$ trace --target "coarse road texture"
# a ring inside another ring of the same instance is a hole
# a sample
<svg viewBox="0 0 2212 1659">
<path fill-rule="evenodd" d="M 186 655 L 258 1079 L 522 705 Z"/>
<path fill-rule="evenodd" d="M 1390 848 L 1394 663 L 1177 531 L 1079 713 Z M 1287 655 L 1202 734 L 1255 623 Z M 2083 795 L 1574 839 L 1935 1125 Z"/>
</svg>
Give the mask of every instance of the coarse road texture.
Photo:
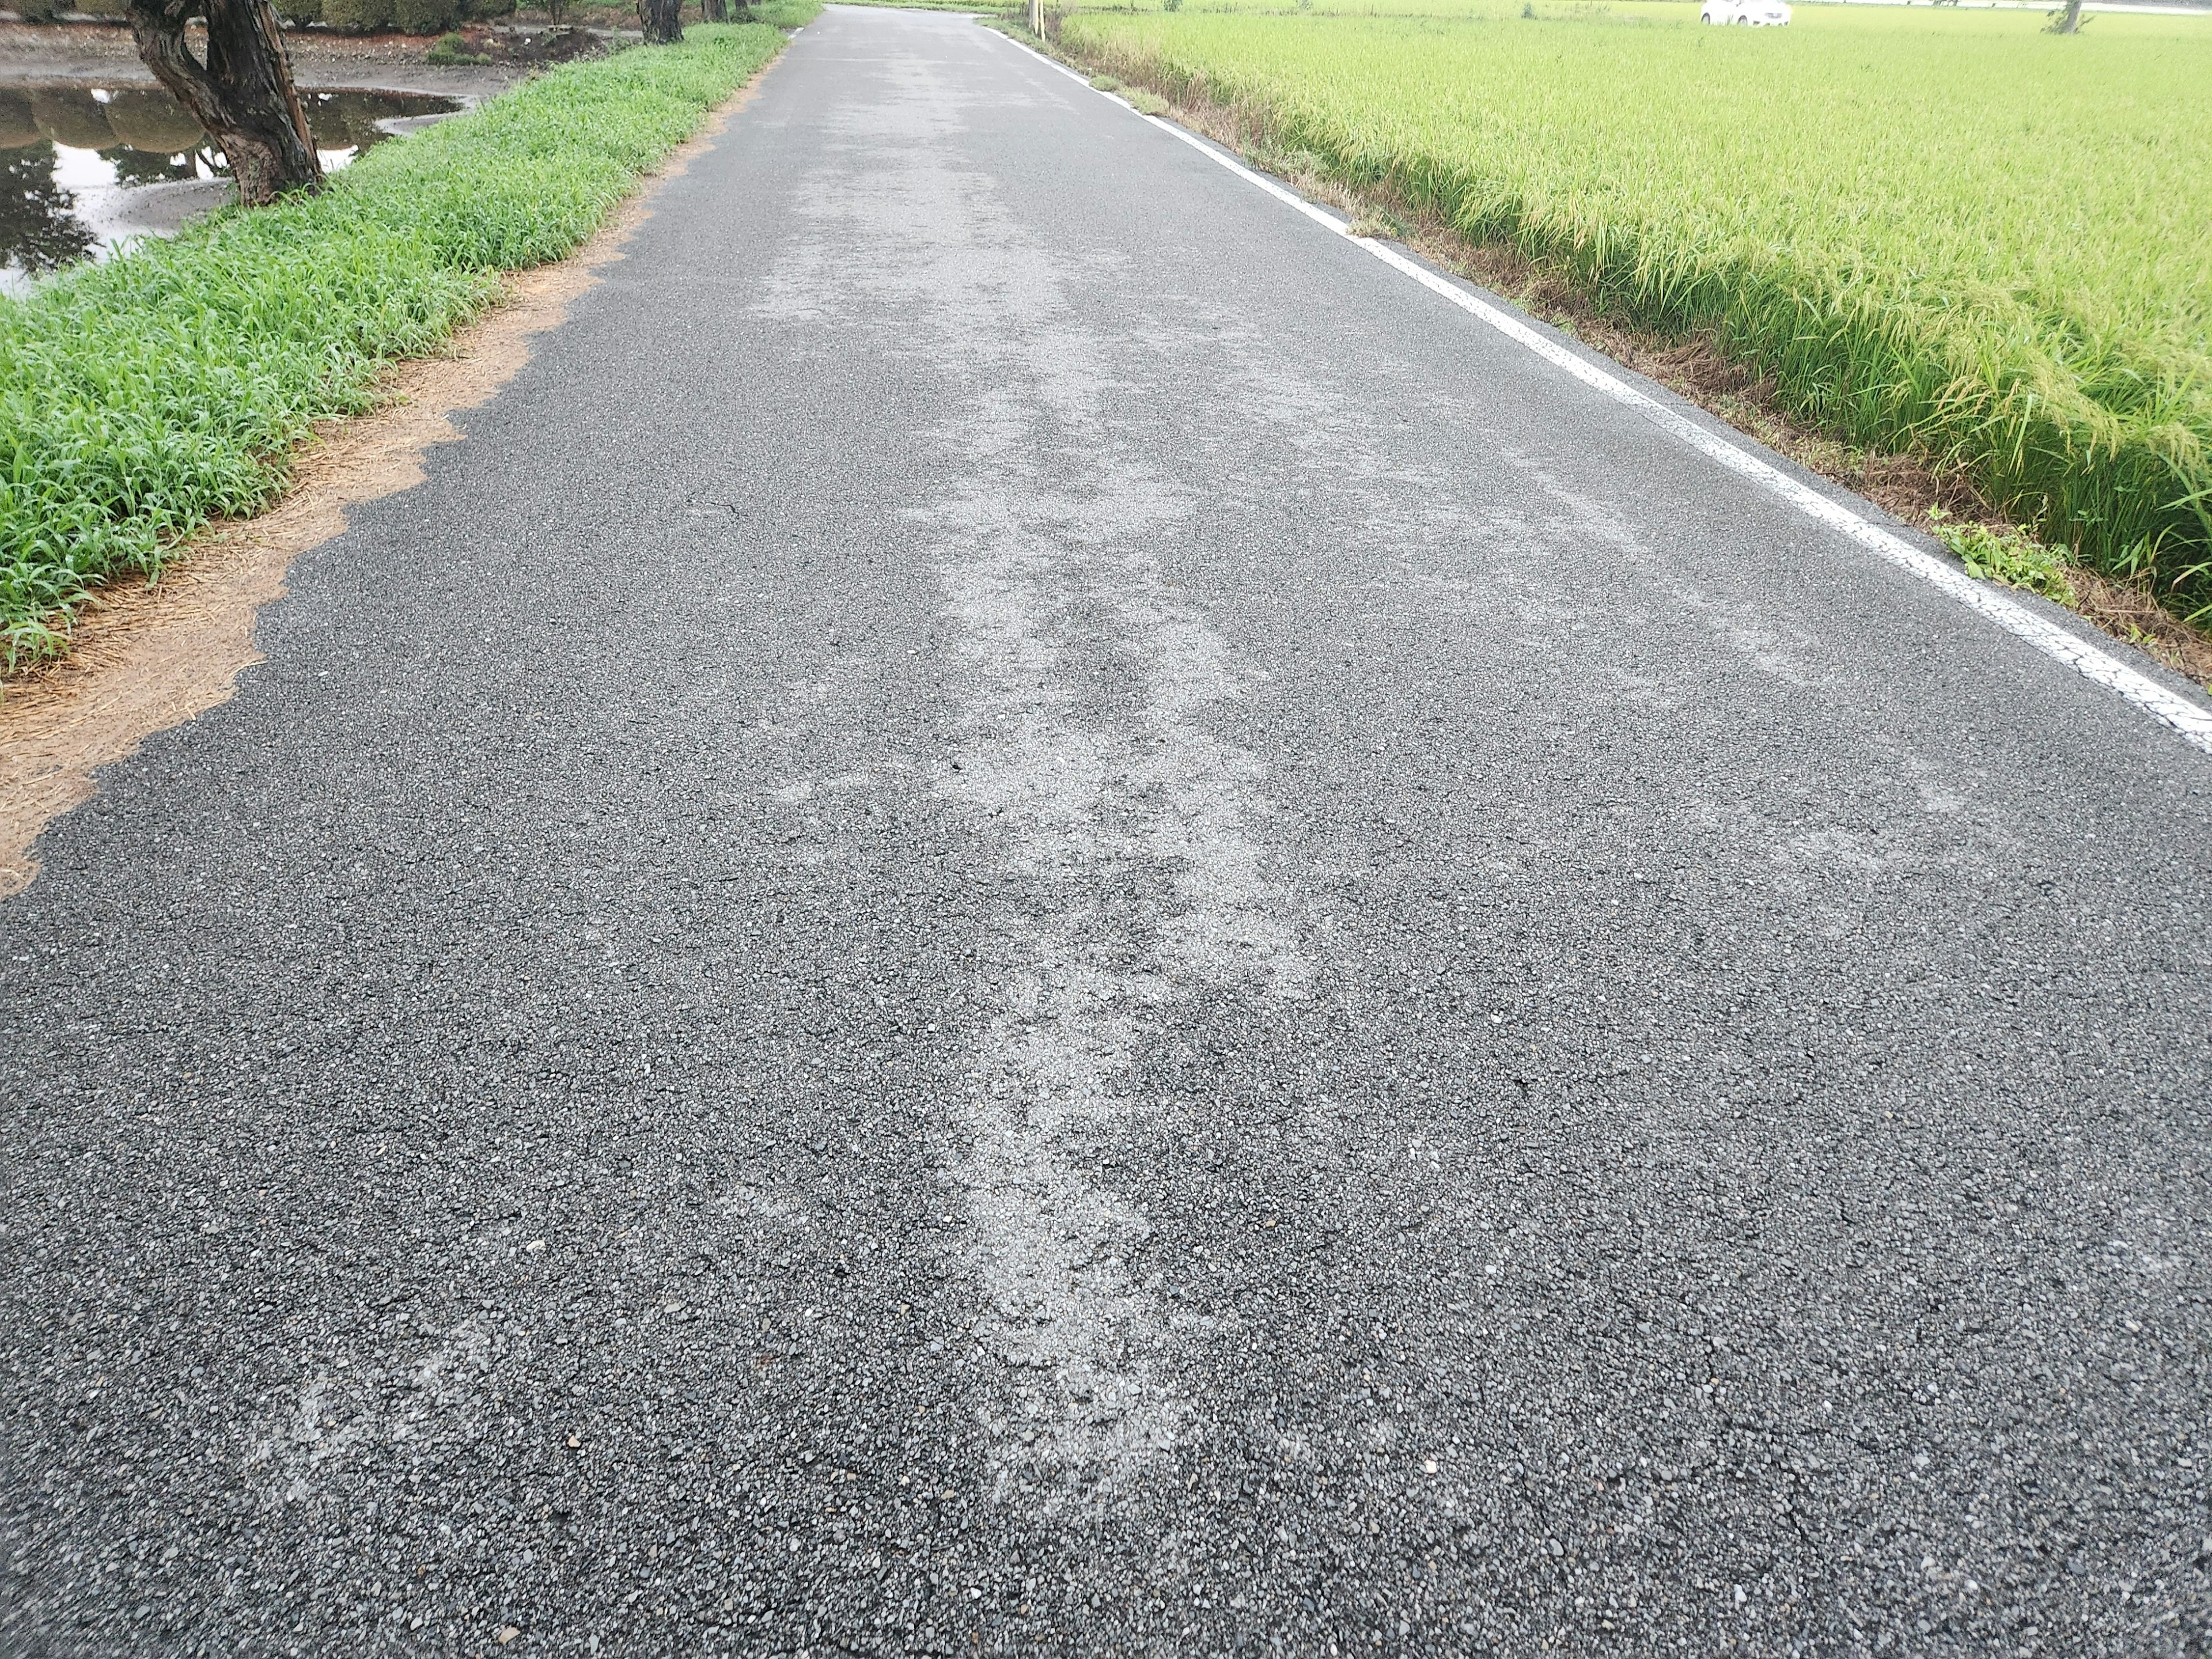
<svg viewBox="0 0 2212 1659">
<path fill-rule="evenodd" d="M 28 1655 L 514 1654 L 2182 1654 L 2212 1642 L 2207 1370 L 2212 761 L 2128 706 L 1719 468 L 1012 43 L 956 17 L 834 10 L 808 31 L 529 368 L 404 494 L 299 562 L 235 702 L 155 739 L 45 838 L 43 877 L 0 910 L 5 1420 L 0 1464 L 0 1648 Z"/>
</svg>

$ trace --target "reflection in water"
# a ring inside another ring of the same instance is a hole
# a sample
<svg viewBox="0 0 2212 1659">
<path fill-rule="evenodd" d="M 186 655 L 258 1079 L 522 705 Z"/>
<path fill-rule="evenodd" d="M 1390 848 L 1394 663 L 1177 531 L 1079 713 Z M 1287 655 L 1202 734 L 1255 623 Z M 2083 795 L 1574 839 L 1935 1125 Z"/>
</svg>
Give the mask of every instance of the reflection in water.
<svg viewBox="0 0 2212 1659">
<path fill-rule="evenodd" d="M 96 245 L 93 234 L 72 215 L 73 196 L 53 180 L 54 153 L 52 144 L 41 143 L 0 151 L 0 255 L 5 255 L 7 274 L 27 278 L 49 272 L 90 256 Z"/>
<path fill-rule="evenodd" d="M 228 200 L 228 168 L 196 121 L 161 88 L 109 88 L 58 83 L 0 88 L 0 294 L 24 294 L 37 277 L 88 258 L 101 258 L 118 240 L 173 232 L 186 219 Z M 461 106 L 452 98 L 386 92 L 302 90 L 310 126 L 326 171 L 343 167 L 359 152 L 392 135 L 392 125 L 451 113 Z"/>
</svg>

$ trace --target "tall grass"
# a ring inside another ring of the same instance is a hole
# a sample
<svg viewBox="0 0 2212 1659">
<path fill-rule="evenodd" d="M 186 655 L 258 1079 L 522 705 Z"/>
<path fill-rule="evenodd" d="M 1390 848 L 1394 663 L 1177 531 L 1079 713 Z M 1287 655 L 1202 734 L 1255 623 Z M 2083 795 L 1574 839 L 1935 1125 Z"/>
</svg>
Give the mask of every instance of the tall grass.
<svg viewBox="0 0 2212 1659">
<path fill-rule="evenodd" d="M 2045 36 L 2035 15 L 1801 5 L 1788 30 L 1699 28 L 1690 8 L 1543 5 L 1533 19 L 1461 3 L 1449 16 L 1077 13 L 1063 21 L 1063 43 L 1091 64 L 1176 96 L 1229 105 L 1263 143 L 1312 155 L 1322 171 L 1433 214 L 1477 241 L 1509 244 L 1567 276 L 1602 306 L 1663 326 L 1715 330 L 1729 349 L 1764 368 L 1794 412 L 1856 441 L 1915 450 L 1954 469 L 2096 568 L 2147 578 L 2183 613 L 2212 613 L 2212 19 L 2098 18 L 2081 38 Z"/>
<path fill-rule="evenodd" d="M 780 28 L 763 24 L 691 28 L 684 42 L 566 66 L 415 137 L 380 145 L 318 195 L 250 212 L 227 211 L 167 242 L 64 275 L 19 301 L 0 299 L 0 623 L 9 665 L 63 648 L 70 612 L 95 585 L 128 574 L 153 574 L 173 544 L 216 515 L 250 513 L 282 489 L 290 451 L 315 420 L 364 408 L 381 365 L 425 350 L 495 298 L 501 272 L 558 258 L 578 246 L 648 170 L 783 45 Z M 818 9 L 810 0 L 786 0 L 794 24 Z"/>
</svg>

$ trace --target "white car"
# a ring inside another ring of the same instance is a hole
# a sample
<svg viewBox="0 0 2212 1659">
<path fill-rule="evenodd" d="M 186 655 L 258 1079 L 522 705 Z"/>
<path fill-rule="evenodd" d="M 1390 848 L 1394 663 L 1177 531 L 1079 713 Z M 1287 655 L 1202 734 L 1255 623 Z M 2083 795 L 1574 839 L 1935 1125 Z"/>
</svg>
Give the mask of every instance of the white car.
<svg viewBox="0 0 2212 1659">
<path fill-rule="evenodd" d="M 1767 26 L 1785 26 L 1791 21 L 1791 7 L 1779 0 L 1704 0 L 1699 20 L 1705 24 L 1731 24 Z"/>
</svg>

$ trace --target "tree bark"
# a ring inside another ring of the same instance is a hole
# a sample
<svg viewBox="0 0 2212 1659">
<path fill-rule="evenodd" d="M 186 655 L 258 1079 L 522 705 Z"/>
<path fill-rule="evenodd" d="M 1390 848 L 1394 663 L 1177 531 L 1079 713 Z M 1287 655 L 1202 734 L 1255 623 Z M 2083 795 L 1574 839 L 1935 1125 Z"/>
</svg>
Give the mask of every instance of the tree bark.
<svg viewBox="0 0 2212 1659">
<path fill-rule="evenodd" d="M 2063 13 L 2051 27 L 2050 32 L 2060 34 L 2074 34 L 2080 32 L 2082 0 L 2067 0 Z"/>
<path fill-rule="evenodd" d="M 286 191 L 320 189 L 325 179 L 292 78 L 279 27 L 270 0 L 131 0 L 129 15 L 141 58 L 161 82 L 208 131 L 230 167 L 242 204 L 264 205 Z M 195 14 L 207 18 L 206 63 L 194 59 L 185 37 L 185 25 Z"/>
<path fill-rule="evenodd" d="M 673 44 L 682 40 L 681 0 L 637 0 L 644 41 L 648 44 Z"/>
<path fill-rule="evenodd" d="M 729 0 L 701 0 L 702 21 L 710 23 L 729 21 Z"/>
</svg>

